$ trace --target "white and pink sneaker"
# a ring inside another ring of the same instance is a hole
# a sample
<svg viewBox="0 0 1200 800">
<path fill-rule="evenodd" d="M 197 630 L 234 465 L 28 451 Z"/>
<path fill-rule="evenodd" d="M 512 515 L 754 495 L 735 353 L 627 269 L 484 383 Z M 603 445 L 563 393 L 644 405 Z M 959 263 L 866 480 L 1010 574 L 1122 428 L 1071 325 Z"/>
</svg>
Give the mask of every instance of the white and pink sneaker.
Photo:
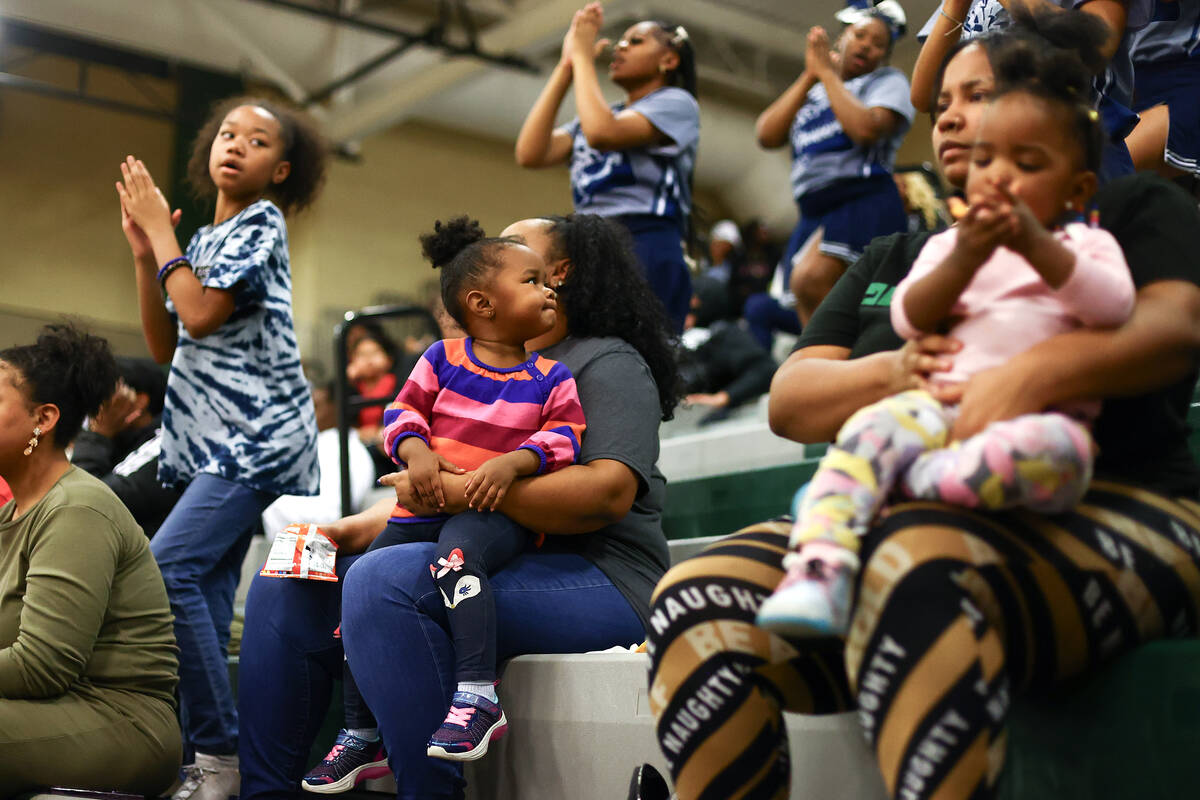
<svg viewBox="0 0 1200 800">
<path fill-rule="evenodd" d="M 786 574 L 772 595 L 763 602 L 757 616 L 757 624 L 766 630 L 791 638 L 843 637 L 848 629 L 854 580 L 859 568 L 859 559 L 855 553 L 830 539 L 822 539 L 804 544 L 801 550 L 788 553 L 782 561 Z"/>
</svg>

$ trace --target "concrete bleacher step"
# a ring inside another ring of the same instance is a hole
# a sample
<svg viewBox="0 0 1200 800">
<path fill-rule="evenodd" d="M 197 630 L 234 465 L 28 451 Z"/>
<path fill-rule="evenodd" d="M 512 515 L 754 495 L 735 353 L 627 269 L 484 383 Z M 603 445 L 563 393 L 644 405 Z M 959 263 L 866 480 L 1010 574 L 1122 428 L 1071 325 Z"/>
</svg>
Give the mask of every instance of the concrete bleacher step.
<svg viewBox="0 0 1200 800">
<path fill-rule="evenodd" d="M 510 660 L 504 669 L 500 690 L 509 724 L 509 734 L 491 747 L 487 756 L 467 769 L 468 797 L 475 800 L 533 800 L 543 798 L 571 798 L 575 800 L 617 800 L 625 797 L 633 768 L 647 762 L 669 775 L 657 743 L 646 683 L 649 658 L 643 653 L 612 652 L 564 655 L 529 655 Z M 819 716 L 785 715 L 792 753 L 792 797 L 883 800 L 886 796 L 853 714 Z"/>
</svg>

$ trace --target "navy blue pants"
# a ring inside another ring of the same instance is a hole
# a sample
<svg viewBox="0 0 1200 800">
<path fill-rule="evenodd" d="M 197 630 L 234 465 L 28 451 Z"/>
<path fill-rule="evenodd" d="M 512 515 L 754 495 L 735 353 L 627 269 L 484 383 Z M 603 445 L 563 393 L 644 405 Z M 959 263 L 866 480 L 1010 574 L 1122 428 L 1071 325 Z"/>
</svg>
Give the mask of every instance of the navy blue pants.
<svg viewBox="0 0 1200 800">
<path fill-rule="evenodd" d="M 345 652 L 366 698 L 379 717 L 381 731 L 398 781 L 398 800 L 462 798 L 462 771 L 451 762 L 426 757 L 426 742 L 444 718 L 456 686 L 456 660 L 446 607 L 429 568 L 437 545 L 426 542 L 396 545 L 360 556 L 338 556 L 339 584 L 255 576 L 248 597 L 239 673 L 241 800 L 312 797 L 300 791 L 299 782 L 309 767 L 308 753 L 328 710 L 333 683 L 341 676 Z M 537 551 L 521 553 L 490 581 L 496 606 L 498 658 L 505 659 L 521 654 L 582 652 L 638 643 L 646 636 L 638 616 L 607 576 L 580 554 Z M 341 619 L 343 639 L 332 636 Z"/>
<path fill-rule="evenodd" d="M 692 294 L 691 277 L 683 254 L 682 241 L 684 234 L 676 220 L 648 215 L 626 215 L 613 218 L 625 225 L 633 237 L 634 249 L 653 292 L 660 299 L 677 334 L 682 332 L 685 318 L 689 310 Z"/>
<path fill-rule="evenodd" d="M 429 568 L 448 611 L 447 615 L 454 642 L 457 682 L 494 682 L 496 678 L 496 631 L 495 606 L 488 578 L 533 544 L 534 534 L 499 512 L 478 512 L 469 510 L 442 520 L 422 522 L 390 523 L 368 548 L 369 552 L 404 543 L 434 542 L 438 545 Z M 345 724 L 347 728 L 376 728 L 376 720 L 362 700 L 348 663 L 344 673 Z"/>
</svg>

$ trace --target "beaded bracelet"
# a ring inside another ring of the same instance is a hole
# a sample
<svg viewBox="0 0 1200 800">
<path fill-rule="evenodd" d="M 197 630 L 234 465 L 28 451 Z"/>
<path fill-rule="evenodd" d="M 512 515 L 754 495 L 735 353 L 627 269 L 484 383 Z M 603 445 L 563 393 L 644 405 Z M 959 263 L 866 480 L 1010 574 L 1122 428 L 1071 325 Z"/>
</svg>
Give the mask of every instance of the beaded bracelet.
<svg viewBox="0 0 1200 800">
<path fill-rule="evenodd" d="M 955 24 L 950 30 L 946 32 L 945 36 L 948 36 L 962 29 L 964 22 L 956 19 L 950 15 L 941 7 L 939 7 L 939 13 Z"/>
<path fill-rule="evenodd" d="M 191 268 L 189 260 L 184 256 L 180 256 L 169 260 L 158 270 L 157 277 L 158 282 L 165 288 L 165 281 L 169 275 L 177 269 L 184 267 Z"/>
</svg>

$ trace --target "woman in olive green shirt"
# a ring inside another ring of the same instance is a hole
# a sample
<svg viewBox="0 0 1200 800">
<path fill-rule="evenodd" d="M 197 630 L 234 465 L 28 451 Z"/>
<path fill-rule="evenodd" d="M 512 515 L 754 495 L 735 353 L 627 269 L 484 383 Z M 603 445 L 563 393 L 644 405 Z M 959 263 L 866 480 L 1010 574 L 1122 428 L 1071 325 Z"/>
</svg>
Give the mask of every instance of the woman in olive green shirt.
<svg viewBox="0 0 1200 800">
<path fill-rule="evenodd" d="M 0 473 L 10 485 L 15 498 L 0 508 L 0 798 L 19 791 L 55 786 L 152 794 L 163 791 L 176 777 L 180 761 L 180 735 L 174 708 L 177 662 L 171 615 L 163 583 L 145 538 L 125 507 L 103 483 L 69 464 L 64 451 L 87 415 L 96 412 L 115 387 L 116 368 L 106 342 L 65 326 L 47 326 L 36 344 L 0 351 Z"/>
</svg>

